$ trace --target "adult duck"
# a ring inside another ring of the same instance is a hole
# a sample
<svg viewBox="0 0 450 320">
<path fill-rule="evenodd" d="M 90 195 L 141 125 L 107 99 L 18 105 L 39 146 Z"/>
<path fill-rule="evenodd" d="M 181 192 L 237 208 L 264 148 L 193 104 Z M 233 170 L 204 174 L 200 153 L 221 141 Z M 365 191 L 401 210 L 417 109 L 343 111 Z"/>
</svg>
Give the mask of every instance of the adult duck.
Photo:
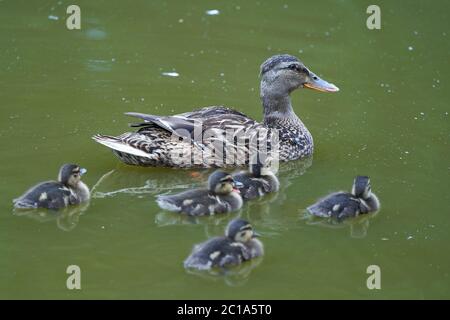
<svg viewBox="0 0 450 320">
<path fill-rule="evenodd" d="M 269 155 L 283 161 L 288 161 L 310 156 L 313 152 L 313 139 L 309 131 L 294 111 L 291 103 L 290 94 L 295 90 L 303 87 L 325 92 L 335 92 L 340 91 L 336 86 L 321 79 L 307 68 L 299 59 L 290 55 L 284 54 L 270 57 L 261 66 L 260 73 L 261 77 L 260 94 L 264 111 L 263 121 L 260 123 L 235 110 L 221 106 L 212 106 L 189 112 L 172 116 L 159 116 L 130 112 L 126 114 L 144 121 L 130 126 L 140 128 L 135 132 L 128 132 L 116 137 L 105 135 L 96 135 L 92 138 L 99 143 L 109 147 L 120 160 L 127 164 L 144 166 L 187 167 L 222 167 L 247 165 L 253 146 L 265 143 L 264 148 L 276 154 Z"/>
</svg>

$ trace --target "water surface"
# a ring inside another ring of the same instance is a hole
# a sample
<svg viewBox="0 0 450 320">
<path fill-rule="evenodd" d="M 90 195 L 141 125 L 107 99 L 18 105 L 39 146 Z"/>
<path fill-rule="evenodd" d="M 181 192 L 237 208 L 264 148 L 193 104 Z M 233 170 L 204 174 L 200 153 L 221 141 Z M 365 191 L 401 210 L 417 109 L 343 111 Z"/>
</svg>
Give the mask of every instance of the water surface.
<svg viewBox="0 0 450 320">
<path fill-rule="evenodd" d="M 216 299 L 265 298 L 450 298 L 449 209 L 449 143 L 449 1 L 378 1 L 382 11 L 382 30 L 370 31 L 366 27 L 368 1 L 195 1 L 134 1 L 132 5 L 122 1 L 76 1 L 82 12 L 82 30 L 68 31 L 65 27 L 65 10 L 71 1 L 0 1 L 0 136 L 2 155 L 0 162 L 0 298 L 212 298 Z M 224 105 L 234 107 L 257 119 L 261 119 L 258 75 L 260 62 L 277 53 L 297 54 L 311 70 L 340 87 L 339 94 L 323 94 L 301 89 L 293 94 L 295 110 L 311 131 L 316 145 L 313 163 L 294 162 L 281 166 L 282 190 L 276 195 L 245 206 L 239 213 L 204 219 L 187 219 L 161 211 L 154 202 L 154 195 L 202 185 L 208 172 L 192 175 L 192 171 L 133 167 L 120 164 L 107 149 L 89 139 L 94 133 L 119 134 L 128 130 L 124 112 L 135 111 L 157 114 L 172 114 L 207 105 Z M 227 276 L 200 276 L 187 273 L 181 264 L 194 244 L 221 233 L 228 221 L 238 215 L 251 220 L 264 238 L 266 257 Z M 92 187 L 103 177 L 89 206 L 65 211 L 59 216 L 44 213 L 33 217 L 13 215 L 11 200 L 38 181 L 54 178 L 61 163 L 76 162 L 90 170 L 84 180 Z M 313 224 L 302 218 L 304 208 L 329 191 L 349 190 L 356 174 L 369 175 L 383 206 L 377 217 L 336 228 Z M 70 291 L 65 287 L 67 265 L 80 265 L 82 272 L 82 291 Z M 382 269 L 382 290 L 366 289 L 366 267 L 375 264 Z M 207 14 L 207 10 L 218 10 L 218 14 Z"/>
</svg>

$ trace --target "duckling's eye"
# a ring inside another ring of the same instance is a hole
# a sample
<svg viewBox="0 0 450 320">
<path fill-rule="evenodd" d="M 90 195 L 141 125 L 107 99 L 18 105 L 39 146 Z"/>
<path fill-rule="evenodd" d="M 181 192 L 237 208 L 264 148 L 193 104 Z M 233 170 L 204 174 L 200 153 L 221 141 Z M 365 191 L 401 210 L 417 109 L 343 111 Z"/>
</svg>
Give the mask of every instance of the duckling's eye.
<svg viewBox="0 0 450 320">
<path fill-rule="evenodd" d="M 300 71 L 299 66 L 295 64 L 292 64 L 288 66 L 288 69 L 299 71 Z"/>
</svg>

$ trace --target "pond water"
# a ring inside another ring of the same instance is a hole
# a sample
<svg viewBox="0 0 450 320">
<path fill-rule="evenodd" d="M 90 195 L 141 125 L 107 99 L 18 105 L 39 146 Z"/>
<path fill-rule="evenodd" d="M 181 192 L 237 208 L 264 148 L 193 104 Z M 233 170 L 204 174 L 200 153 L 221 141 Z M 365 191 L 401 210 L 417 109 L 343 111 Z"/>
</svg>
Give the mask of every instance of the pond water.
<svg viewBox="0 0 450 320">
<path fill-rule="evenodd" d="M 450 138 L 449 98 L 450 2 L 408 1 L 377 1 L 382 13 L 381 30 L 366 29 L 366 9 L 371 1 L 195 1 L 194 5 L 183 1 L 76 1 L 81 9 L 81 30 L 66 30 L 66 8 L 72 1 L 0 1 L 0 139 L 2 154 L 0 161 L 0 298 L 99 298 L 198 299 L 409 298 L 450 298 L 449 216 Z M 179 191 L 203 184 L 209 172 L 133 167 L 121 164 L 109 150 L 91 140 L 93 133 L 118 134 L 127 131 L 130 119 L 122 114 L 128 110 L 154 114 L 173 114 L 208 105 L 227 105 L 258 119 L 263 117 L 259 98 L 259 66 L 268 56 L 286 52 L 298 56 L 311 70 L 341 88 L 336 95 L 298 89 L 292 96 L 294 108 L 314 136 L 315 150 L 313 161 L 282 164 L 280 175 L 282 187 L 278 194 L 246 205 L 239 213 L 200 219 L 187 219 L 160 210 L 153 199 L 158 193 Z M 250 220 L 261 234 L 267 252 L 264 258 L 220 276 L 187 273 L 182 264 L 193 245 L 222 232 L 228 221 L 238 215 Z M 60 164 L 73 161 L 89 169 L 84 181 L 90 186 L 97 185 L 89 206 L 71 208 L 56 216 L 44 211 L 30 216 L 14 214 L 11 201 L 36 182 L 55 178 Z M 373 189 L 383 204 L 377 216 L 341 225 L 314 224 L 304 218 L 304 208 L 332 190 L 349 190 L 355 174 L 370 175 Z M 82 274 L 82 290 L 66 289 L 66 267 L 78 264 Z M 366 285 L 368 265 L 378 265 L 381 270 L 381 290 L 369 290 Z"/>
</svg>

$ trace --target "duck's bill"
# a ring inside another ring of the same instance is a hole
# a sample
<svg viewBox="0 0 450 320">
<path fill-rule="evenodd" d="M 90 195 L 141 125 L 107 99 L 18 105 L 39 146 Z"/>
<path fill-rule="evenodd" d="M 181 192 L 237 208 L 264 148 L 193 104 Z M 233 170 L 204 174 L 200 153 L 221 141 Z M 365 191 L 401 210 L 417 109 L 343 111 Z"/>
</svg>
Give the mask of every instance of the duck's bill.
<svg viewBox="0 0 450 320">
<path fill-rule="evenodd" d="M 234 181 L 234 187 L 238 189 L 239 189 L 244 187 L 244 184 L 238 181 Z"/>
<path fill-rule="evenodd" d="M 87 173 L 87 169 L 83 168 L 81 168 L 80 171 L 80 175 L 83 175 Z"/>
<path fill-rule="evenodd" d="M 323 92 L 338 92 L 339 88 L 333 84 L 326 81 L 311 73 L 310 80 L 309 78 L 308 82 L 304 83 L 304 87 L 315 90 Z"/>
</svg>

